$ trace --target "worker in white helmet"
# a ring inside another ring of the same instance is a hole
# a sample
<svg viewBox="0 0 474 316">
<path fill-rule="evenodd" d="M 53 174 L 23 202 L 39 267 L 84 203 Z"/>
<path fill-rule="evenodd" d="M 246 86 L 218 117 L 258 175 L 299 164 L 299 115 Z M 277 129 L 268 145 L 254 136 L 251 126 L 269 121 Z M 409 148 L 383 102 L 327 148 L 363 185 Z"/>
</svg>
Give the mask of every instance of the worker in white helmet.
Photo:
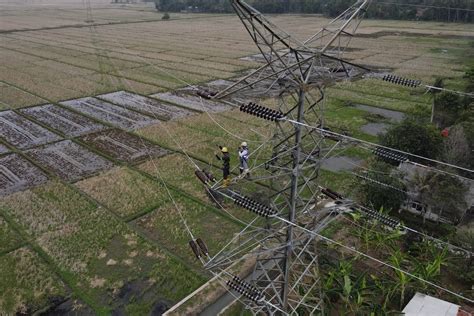
<svg viewBox="0 0 474 316">
<path fill-rule="evenodd" d="M 244 177 L 244 176 L 249 177 L 249 167 L 248 163 L 249 157 L 249 152 L 248 145 L 246 142 L 242 142 L 239 148 L 239 150 L 238 155 L 239 153 L 240 168 L 239 166 L 241 176 Z"/>
</svg>

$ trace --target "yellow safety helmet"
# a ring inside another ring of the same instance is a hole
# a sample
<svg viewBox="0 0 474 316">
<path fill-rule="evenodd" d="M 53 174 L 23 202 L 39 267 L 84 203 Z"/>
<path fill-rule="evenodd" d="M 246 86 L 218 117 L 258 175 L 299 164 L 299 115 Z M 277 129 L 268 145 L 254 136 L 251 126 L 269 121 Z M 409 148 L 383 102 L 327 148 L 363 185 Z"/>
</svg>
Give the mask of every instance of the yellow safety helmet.
<svg viewBox="0 0 474 316">
<path fill-rule="evenodd" d="M 228 153 L 228 148 L 226 147 L 224 147 L 221 149 L 222 153 Z"/>
<path fill-rule="evenodd" d="M 241 147 L 248 147 L 248 146 L 247 142 L 242 142 L 241 145 Z"/>
</svg>

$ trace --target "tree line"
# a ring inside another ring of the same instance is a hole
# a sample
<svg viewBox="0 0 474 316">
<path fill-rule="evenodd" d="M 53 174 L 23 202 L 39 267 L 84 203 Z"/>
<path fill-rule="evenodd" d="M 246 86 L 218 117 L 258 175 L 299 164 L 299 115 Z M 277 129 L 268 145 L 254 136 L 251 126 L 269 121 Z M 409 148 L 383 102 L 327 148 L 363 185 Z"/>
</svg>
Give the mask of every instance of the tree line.
<svg viewBox="0 0 474 316">
<path fill-rule="evenodd" d="M 381 0 L 379 1 L 374 1 L 369 8 L 367 14 L 367 18 L 384 19 L 417 20 L 455 22 L 463 22 L 470 23 L 474 22 L 474 1 L 470 0 Z M 354 0 L 249 0 L 247 2 L 263 13 L 301 13 L 322 14 L 329 17 L 336 16 L 356 2 Z M 228 13 L 232 12 L 231 0 L 155 0 L 156 7 L 159 11 L 170 12 L 179 12 L 185 10 L 197 12 L 222 13 Z"/>
<path fill-rule="evenodd" d="M 474 101 L 472 97 L 434 90 L 430 92 L 433 98 L 433 106 L 432 110 L 420 105 L 413 108 L 407 113 L 404 120 L 388 129 L 387 133 L 379 136 L 379 144 L 432 159 L 438 160 L 465 168 L 470 170 L 474 169 Z M 425 206 L 429 206 L 432 211 L 456 223 L 460 221 L 470 212 L 474 211 L 474 207 L 466 203 L 465 196 L 470 191 L 466 181 L 462 182 L 459 178 L 433 172 L 420 173 L 416 172 L 415 176 L 409 177 L 398 172 L 398 163 L 383 158 L 369 161 L 367 177 L 399 189 L 395 191 L 390 188 L 382 186 L 375 186 L 369 182 L 358 186 L 358 197 L 363 204 L 372 205 L 377 209 L 381 208 L 398 211 L 407 197 L 405 191 L 411 192 L 411 198 Z M 468 68 L 463 79 L 466 93 L 474 93 L 474 65 Z M 447 168 L 444 171 L 470 178 L 470 172 Z M 435 86 L 443 87 L 443 79 L 437 79 Z M 429 164 L 429 162 L 410 157 L 412 161 Z"/>
</svg>

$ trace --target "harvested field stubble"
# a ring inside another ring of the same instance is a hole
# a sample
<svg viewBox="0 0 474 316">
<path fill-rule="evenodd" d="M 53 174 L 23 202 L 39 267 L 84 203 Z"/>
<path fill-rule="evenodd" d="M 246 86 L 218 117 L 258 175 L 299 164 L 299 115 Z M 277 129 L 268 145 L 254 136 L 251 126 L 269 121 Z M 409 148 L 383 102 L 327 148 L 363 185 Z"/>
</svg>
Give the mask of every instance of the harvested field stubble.
<svg viewBox="0 0 474 316">
<path fill-rule="evenodd" d="M 156 117 L 162 120 L 166 121 L 191 115 L 195 113 L 184 108 L 161 102 L 155 99 L 150 98 L 124 91 L 119 91 L 113 93 L 96 96 L 96 98 L 102 99 L 111 103 L 115 104 L 134 110 L 145 113 L 153 117 Z"/>
<path fill-rule="evenodd" d="M 11 111 L 0 112 L 0 137 L 4 139 L 5 141 L 18 148 L 25 149 L 55 141 L 60 140 L 60 137 L 35 123 Z"/>
<path fill-rule="evenodd" d="M 0 257 L 0 314 L 4 315 L 25 314 L 33 314 L 50 305 L 50 298 L 60 298 L 69 295 L 67 288 L 55 275 L 41 258 L 27 247 L 23 247 Z"/>
<path fill-rule="evenodd" d="M 51 272 L 57 266 L 73 290 L 72 297 L 79 297 L 93 308 L 83 313 L 144 315 L 162 311 L 197 287 L 204 279 L 151 242 L 164 246 L 191 265 L 198 266 L 187 245 L 189 240 L 180 216 L 161 182 L 168 184 L 172 195 L 196 236 L 204 239 L 213 253 L 239 230 L 239 225 L 228 219 L 227 212 L 247 222 L 256 216 L 224 200 L 224 209 L 209 208 L 210 200 L 194 172 L 194 166 L 184 154 L 170 154 L 149 142 L 116 129 L 104 130 L 99 122 L 125 130 L 138 130 L 138 134 L 166 147 L 192 155 L 199 167 L 208 169 L 221 180 L 220 162 L 214 158 L 220 144 L 231 148 L 232 168 L 237 166 L 237 148 L 241 141 L 249 141 L 251 153 L 251 166 L 265 162 L 271 156 L 271 142 L 256 153 L 256 147 L 270 138 L 273 124 L 191 95 L 186 83 L 218 89 L 262 64 L 241 59 L 255 54 L 257 50 L 236 16 L 172 14 L 172 21 L 161 21 L 153 6 L 135 4 L 124 7 L 102 3 L 100 8 L 93 4 L 95 27 L 84 22 L 84 8 L 73 5 L 38 6 L 30 3 L 35 11 L 26 11 L 11 4 L 0 6 L 2 13 L 1 31 L 0 40 L 0 110 L 36 105 L 42 105 L 20 112 L 70 137 L 80 137 L 80 141 L 122 163 L 135 164 L 155 180 L 126 167 L 115 168 L 97 175 L 97 171 L 113 167 L 106 159 L 99 169 L 88 167 L 98 156 L 70 141 L 44 145 L 62 138 L 10 111 L 1 113 L 0 132 L 3 142 L 30 153 L 36 162 L 42 163 L 65 179 L 73 181 L 84 176 L 94 176 L 70 186 L 62 182 L 49 182 L 45 174 L 18 154 L 8 154 L 8 147 L 0 146 L 0 210 L 5 217 L 0 217 L 0 314 L 35 311 L 47 305 L 49 297 L 70 294 Z M 390 68 L 397 74 L 431 83 L 435 77 L 451 76 L 446 85 L 460 84 L 464 70 L 465 52 L 470 49 L 469 41 L 459 35 L 474 37 L 471 26 L 462 24 L 366 20 L 345 56 L 352 61 L 380 69 Z M 368 140 L 376 139 L 359 131 L 370 119 L 367 113 L 347 105 L 362 104 L 405 111 L 416 105 L 429 106 L 432 100 L 421 92 L 375 80 L 339 84 L 328 89 L 326 121 L 331 127 Z M 276 23 L 303 40 L 329 21 L 321 16 L 282 15 L 274 18 Z M 321 170 L 321 183 L 342 191 L 351 186 L 348 174 Z M 35 252 L 39 247 L 15 249 L 30 241 L 38 245 L 51 260 L 49 268 Z M 250 182 L 240 181 L 234 186 L 245 193 L 257 195 L 262 192 Z M 343 155 L 365 158 L 366 151 L 346 150 Z M 54 105 L 45 104 L 62 100 L 73 112 Z M 160 97 L 190 108 L 186 109 L 159 101 Z M 273 100 L 258 100 L 264 105 L 275 107 Z M 99 25 L 110 22 L 119 22 L 113 25 Z M 148 98 L 130 92 L 153 96 Z M 156 115 L 165 122 L 153 120 Z M 229 79 L 212 83 L 213 79 Z M 18 237 L 25 234 L 27 242 Z M 201 204 L 187 195 L 206 203 Z"/>
<path fill-rule="evenodd" d="M 151 126 L 138 131 L 139 134 L 166 146 L 198 157 L 207 162 L 220 164 L 213 155 L 219 151 L 218 146 L 226 146 L 230 148 L 233 161 L 237 161 L 236 155 L 238 147 L 243 140 L 248 141 L 251 145 L 255 142 L 260 144 L 271 136 L 272 128 L 266 128 L 267 122 L 252 117 L 236 110 L 225 113 L 204 113 L 175 122 L 168 122 L 158 125 Z M 248 117 L 248 121 L 244 120 Z"/>
<path fill-rule="evenodd" d="M 8 155 L 0 157 L 0 196 L 4 196 L 19 191 L 43 184 L 48 180 L 48 177 L 39 169 L 30 162 L 17 154 L 8 154 Z"/>
<path fill-rule="evenodd" d="M 170 152 L 142 138 L 117 129 L 113 129 L 85 136 L 80 139 L 86 143 L 86 144 L 95 148 L 117 160 L 128 163 L 136 163 L 150 158 L 164 156 Z"/>
<path fill-rule="evenodd" d="M 14 248 L 20 244 L 22 240 L 21 238 L 0 215 L 0 253 L 7 251 Z"/>
<path fill-rule="evenodd" d="M 105 126 L 94 121 L 86 117 L 52 104 L 49 104 L 41 106 L 24 109 L 21 112 L 32 117 L 38 121 L 70 137 L 74 137 L 98 131 L 106 128 Z"/>
<path fill-rule="evenodd" d="M 44 103 L 44 100 L 41 98 L 6 84 L 0 82 L 0 110 L 5 109 L 19 108 L 24 106 L 37 104 Z"/>
<path fill-rule="evenodd" d="M 139 169 L 157 178 L 162 178 L 167 183 L 172 185 L 193 196 L 198 198 L 204 202 L 208 201 L 207 195 L 201 182 L 199 182 L 194 173 L 196 168 L 191 164 L 186 156 L 182 154 L 170 154 L 170 155 L 160 158 L 147 161 L 138 166 Z M 196 162 L 201 168 L 211 169 L 205 163 Z M 212 168 L 212 172 L 218 177 L 220 176 L 217 169 Z"/>
<path fill-rule="evenodd" d="M 152 118 L 129 110 L 113 104 L 90 97 L 81 99 L 61 102 L 61 104 L 85 114 L 123 129 L 128 130 L 136 129 L 142 127 L 152 124 L 157 121 Z"/>
<path fill-rule="evenodd" d="M 68 275 L 69 280 L 88 297 L 89 301 L 98 311 L 109 313 L 116 308 L 124 308 L 133 302 L 148 306 L 147 313 L 151 310 L 153 302 L 159 299 L 168 302 L 174 302 L 196 288 L 202 281 L 201 277 L 191 272 L 157 248 L 138 236 L 108 211 L 93 204 L 71 188 L 60 183 L 51 184 L 34 190 L 15 194 L 0 201 L 0 207 L 8 213 L 38 244 L 61 270 Z M 120 297 L 119 292 L 130 283 L 140 280 L 149 286 L 149 290 L 134 297 Z"/>
<path fill-rule="evenodd" d="M 183 224 L 178 209 L 185 215 L 187 225 L 191 228 L 194 235 L 203 239 L 207 245 L 211 255 L 214 254 L 230 240 L 241 228 L 239 225 L 224 219 L 211 210 L 206 206 L 201 205 L 177 194 L 172 194 L 176 204 L 169 201 L 159 207 L 151 213 L 140 218 L 135 221 L 135 225 L 142 230 L 151 238 L 157 240 L 166 245 L 175 253 L 189 262 L 200 267 L 201 263 L 194 258 L 194 255 L 187 245 L 190 237 L 188 232 L 183 228 Z"/>
<path fill-rule="evenodd" d="M 27 151 L 27 154 L 37 161 L 51 170 L 61 178 L 67 181 L 76 181 L 113 167 L 113 163 L 109 161 L 81 146 L 69 140 L 60 142 Z"/>
<path fill-rule="evenodd" d="M 187 157 L 181 154 L 173 154 L 140 164 L 139 169 L 151 175 L 160 181 L 163 181 L 167 184 L 173 186 L 206 204 L 211 204 L 218 209 L 224 207 L 220 212 L 222 216 L 232 220 L 238 218 L 248 222 L 254 218 L 254 214 L 236 206 L 229 202 L 218 204 L 209 196 L 204 185 L 197 179 L 194 173 L 196 169 L 190 162 Z M 217 168 L 211 165 L 207 165 L 198 161 L 194 161 L 200 168 L 204 168 L 212 173 L 217 180 L 221 180 L 222 176 L 221 168 Z M 196 229 L 199 229 L 199 224 Z M 238 173 L 235 169 L 234 171 Z M 167 203 L 169 204 L 169 199 Z"/>
<path fill-rule="evenodd" d="M 39 78 L 55 76 L 55 72 L 77 74 L 82 76 L 107 72 L 128 80 L 134 79 L 151 84 L 154 88 L 144 86 L 139 89 L 141 93 L 157 92 L 160 88 L 176 88 L 184 84 L 163 73 L 168 72 L 180 78 L 194 83 L 218 77 L 234 76 L 237 71 L 257 66 L 237 59 L 255 53 L 255 48 L 237 18 L 232 16 L 205 15 L 198 19 L 177 20 L 164 22 L 159 21 L 147 23 L 119 24 L 111 26 L 101 25 L 95 27 L 95 33 L 91 34 L 90 28 L 63 28 L 13 33 L 2 35 L 2 54 L 9 63 L 2 63 L 7 66 L 17 65 L 20 70 L 26 63 L 47 66 L 51 71 L 28 72 Z M 401 61 L 396 67 L 406 68 L 402 62 L 432 52 L 432 48 L 456 50 L 466 41 L 456 38 L 449 39 L 436 36 L 446 34 L 472 35 L 472 31 L 464 25 L 437 24 L 429 22 L 417 23 L 405 21 L 379 21 L 371 20 L 364 22 L 359 32 L 365 35 L 353 39 L 351 46 L 361 51 L 350 51 L 347 56 L 365 64 L 375 63 L 381 66 L 393 66 L 393 60 Z M 275 22 L 301 38 L 309 37 L 314 29 L 318 29 L 329 21 L 321 17 L 307 16 L 297 16 L 303 23 L 295 23 L 295 15 L 275 18 Z M 64 89 L 62 98 L 44 85 L 38 86 L 26 81 L 18 81 L 12 76 L 8 76 L 26 90 L 33 91 L 52 100 L 60 100 L 80 96 Z M 83 96 L 88 91 L 90 96 L 93 92 L 84 82 L 76 85 Z M 131 10 L 124 10 L 132 21 L 134 14 L 140 22 L 142 12 Z M 109 89 L 99 89 L 110 92 L 116 90 L 121 86 L 111 83 Z M 56 86 L 68 88 L 68 82 L 56 82 Z M 433 73 L 424 73 L 422 79 L 432 79 Z M 136 34 L 147 34 L 147 37 L 137 37 Z M 17 106 L 22 106 L 30 101 L 25 100 Z M 117 14 L 121 11 L 115 8 L 111 11 Z M 451 73 L 457 77 L 461 74 Z M 150 67 L 151 63 L 158 67 Z M 196 33 L 196 28 L 202 32 Z M 65 70 L 60 69 L 63 64 Z"/>
<path fill-rule="evenodd" d="M 121 168 L 115 168 L 104 174 L 76 183 L 76 186 L 81 190 L 86 193 L 124 218 L 130 217 L 164 203 L 169 199 L 164 188 L 153 181 L 125 167 Z"/>
</svg>

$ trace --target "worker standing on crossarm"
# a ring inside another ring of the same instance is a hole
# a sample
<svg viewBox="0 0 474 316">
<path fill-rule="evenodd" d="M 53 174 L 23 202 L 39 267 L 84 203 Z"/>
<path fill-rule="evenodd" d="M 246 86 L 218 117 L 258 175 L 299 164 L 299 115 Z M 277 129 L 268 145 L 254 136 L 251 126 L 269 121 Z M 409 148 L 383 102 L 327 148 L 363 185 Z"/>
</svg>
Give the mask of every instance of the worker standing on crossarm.
<svg viewBox="0 0 474 316">
<path fill-rule="evenodd" d="M 249 153 L 248 145 L 246 142 L 242 142 L 240 147 L 239 148 L 239 154 L 240 168 L 239 166 L 241 176 L 243 177 L 244 176 L 248 177 L 249 175 L 249 165 L 248 167 Z"/>
<path fill-rule="evenodd" d="M 227 187 L 229 184 L 230 180 L 229 175 L 230 177 L 230 155 L 228 151 L 227 147 L 223 147 L 219 146 L 221 150 L 222 156 L 217 155 L 216 153 L 216 158 L 224 163 L 222 168 L 223 174 L 223 187 Z"/>
</svg>

